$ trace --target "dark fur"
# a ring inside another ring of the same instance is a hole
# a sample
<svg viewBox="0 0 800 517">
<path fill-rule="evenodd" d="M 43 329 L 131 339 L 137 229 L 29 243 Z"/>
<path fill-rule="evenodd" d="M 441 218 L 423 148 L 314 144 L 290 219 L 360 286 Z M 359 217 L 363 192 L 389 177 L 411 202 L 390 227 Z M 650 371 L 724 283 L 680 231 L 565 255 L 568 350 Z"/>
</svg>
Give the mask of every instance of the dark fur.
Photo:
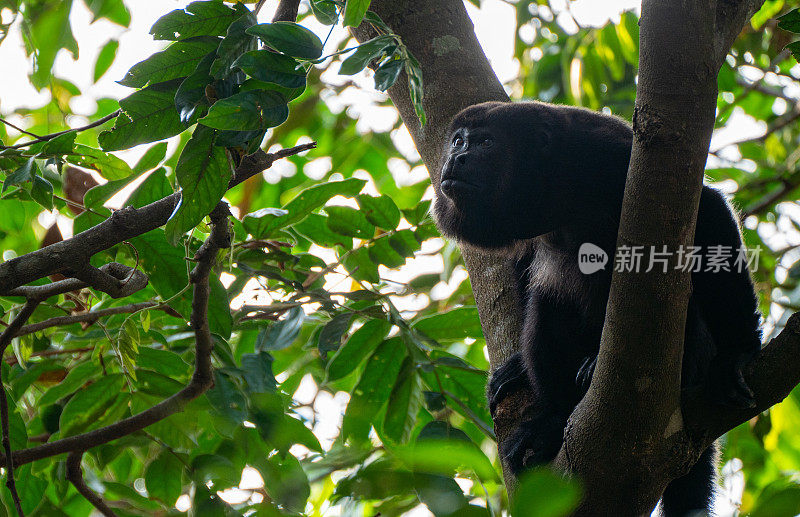
<svg viewBox="0 0 800 517">
<path fill-rule="evenodd" d="M 632 144 L 632 130 L 623 120 L 582 109 L 537 103 L 486 103 L 464 109 L 452 122 L 446 162 L 436 185 L 435 217 L 443 233 L 475 247 L 496 250 L 515 259 L 526 312 L 520 352 L 495 372 L 488 388 L 492 412 L 503 398 L 524 386 L 533 393 L 537 403 L 514 435 L 498 446 L 502 455 L 516 471 L 552 460 L 560 448 L 566 420 L 589 387 L 598 351 L 607 302 L 622 199 Z M 707 382 L 716 388 L 723 402 L 746 406 L 753 404 L 752 395 L 741 377 L 741 365 L 760 349 L 760 318 L 749 272 L 738 272 L 730 259 L 731 273 L 692 273 L 693 292 L 688 307 L 682 374 L 684 387 Z M 681 515 L 709 508 L 717 473 L 712 446 L 687 475 L 672 482 L 663 495 L 663 512 L 668 515 Z M 738 251 L 742 242 L 737 222 L 721 193 L 705 185 L 701 195 L 695 242 L 705 252 L 711 245 L 724 245 Z M 578 270 L 577 249 L 584 242 L 592 242 L 607 251 L 610 263 L 599 273 L 584 275 Z"/>
</svg>

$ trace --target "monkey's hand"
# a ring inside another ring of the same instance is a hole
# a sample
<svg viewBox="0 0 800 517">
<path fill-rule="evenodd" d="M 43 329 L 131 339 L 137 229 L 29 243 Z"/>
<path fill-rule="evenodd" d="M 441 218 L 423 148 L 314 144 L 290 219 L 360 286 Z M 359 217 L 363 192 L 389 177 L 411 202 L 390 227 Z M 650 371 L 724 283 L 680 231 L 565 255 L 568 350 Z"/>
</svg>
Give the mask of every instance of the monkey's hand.
<svg viewBox="0 0 800 517">
<path fill-rule="evenodd" d="M 553 460 L 561 448 L 566 419 L 554 413 L 542 413 L 530 419 L 521 422 L 518 428 L 499 444 L 499 451 L 506 463 L 516 475 L 534 466 L 546 464 Z"/>
<path fill-rule="evenodd" d="M 498 404 L 504 399 L 518 391 L 526 389 L 530 390 L 530 383 L 522 361 L 521 355 L 518 352 L 510 357 L 507 361 L 494 372 L 488 384 L 487 393 L 490 411 L 493 417 L 495 415 Z"/>
<path fill-rule="evenodd" d="M 709 380 L 715 397 L 719 403 L 734 407 L 747 408 L 755 407 L 756 403 L 754 394 L 744 379 L 743 369 L 755 356 L 758 352 L 747 351 L 720 355 L 715 358 L 710 368 Z"/>
</svg>

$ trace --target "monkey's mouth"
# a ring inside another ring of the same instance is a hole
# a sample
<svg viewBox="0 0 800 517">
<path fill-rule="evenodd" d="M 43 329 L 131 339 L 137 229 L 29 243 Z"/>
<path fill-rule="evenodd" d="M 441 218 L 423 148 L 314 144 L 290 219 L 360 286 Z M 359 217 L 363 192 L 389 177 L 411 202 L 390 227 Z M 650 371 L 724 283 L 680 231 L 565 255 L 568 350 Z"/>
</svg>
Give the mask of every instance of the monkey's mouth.
<svg viewBox="0 0 800 517">
<path fill-rule="evenodd" d="M 449 178 L 442 180 L 441 185 L 442 193 L 453 201 L 458 201 L 471 194 L 477 194 L 480 190 L 479 186 L 458 179 Z"/>
</svg>

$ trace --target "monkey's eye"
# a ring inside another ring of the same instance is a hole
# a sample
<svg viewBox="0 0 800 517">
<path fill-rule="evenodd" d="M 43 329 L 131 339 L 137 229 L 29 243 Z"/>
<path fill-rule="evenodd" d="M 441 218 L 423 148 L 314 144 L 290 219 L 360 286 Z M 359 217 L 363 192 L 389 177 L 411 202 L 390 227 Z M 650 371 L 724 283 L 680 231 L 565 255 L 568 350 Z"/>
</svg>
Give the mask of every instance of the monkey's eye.
<svg viewBox="0 0 800 517">
<path fill-rule="evenodd" d="M 462 136 L 458 135 L 456 135 L 453 140 L 452 143 L 452 147 L 455 148 L 459 148 L 463 147 L 464 143 L 464 140 Z"/>
</svg>

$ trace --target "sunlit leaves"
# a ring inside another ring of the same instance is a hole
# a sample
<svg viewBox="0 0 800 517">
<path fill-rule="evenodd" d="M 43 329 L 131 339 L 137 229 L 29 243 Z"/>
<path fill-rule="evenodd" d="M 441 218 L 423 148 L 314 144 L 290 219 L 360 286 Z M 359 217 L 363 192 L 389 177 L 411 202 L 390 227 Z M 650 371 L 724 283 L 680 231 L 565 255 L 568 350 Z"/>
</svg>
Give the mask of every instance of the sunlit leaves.
<svg viewBox="0 0 800 517">
<path fill-rule="evenodd" d="M 119 41 L 111 39 L 101 49 L 96 60 L 93 73 L 93 80 L 96 82 L 103 76 L 110 67 L 114 60 L 119 46 Z"/>
<path fill-rule="evenodd" d="M 290 22 L 277 22 L 256 25 L 247 29 L 247 33 L 256 36 L 270 47 L 289 56 L 306 60 L 313 60 L 319 58 L 322 54 L 322 42 L 314 33 L 298 24 Z"/>
<path fill-rule="evenodd" d="M 382 342 L 391 327 L 390 322 L 383 320 L 370 320 L 358 329 L 335 354 L 328 364 L 327 369 L 327 379 L 332 381 L 342 378 L 357 368 L 361 361 L 373 352 L 376 347 Z"/>
<path fill-rule="evenodd" d="M 348 26 L 358 26 L 364 17 L 370 4 L 370 0 L 346 0 L 344 14 L 343 25 Z"/>
<path fill-rule="evenodd" d="M 364 373 L 354 389 L 344 417 L 342 433 L 345 438 L 366 439 L 373 418 L 387 401 L 392 389 L 393 381 L 399 373 L 406 350 L 401 339 L 393 338 L 383 342 L 368 359 Z"/>
<path fill-rule="evenodd" d="M 177 9 L 160 18 L 151 28 L 150 33 L 156 39 L 176 40 L 205 35 L 218 36 L 224 36 L 230 24 L 243 14 L 240 8 L 233 9 L 220 2 L 195 1 L 190 3 L 183 9 Z"/>
<path fill-rule="evenodd" d="M 309 187 L 301 192 L 293 199 L 284 206 L 282 212 L 276 214 L 273 210 L 259 211 L 246 215 L 243 221 L 245 227 L 250 233 L 259 238 L 267 237 L 276 230 L 300 221 L 312 211 L 320 207 L 333 197 L 337 195 L 354 196 L 363 188 L 365 181 L 360 179 L 352 178 L 345 181 L 325 183 Z"/>
<path fill-rule="evenodd" d="M 135 64 L 119 82 L 125 86 L 137 88 L 145 87 L 148 83 L 152 84 L 186 76 L 195 70 L 198 60 L 218 47 L 220 39 L 206 36 L 183 40 L 173 43 L 163 51 L 155 53 L 145 60 Z"/>
</svg>

